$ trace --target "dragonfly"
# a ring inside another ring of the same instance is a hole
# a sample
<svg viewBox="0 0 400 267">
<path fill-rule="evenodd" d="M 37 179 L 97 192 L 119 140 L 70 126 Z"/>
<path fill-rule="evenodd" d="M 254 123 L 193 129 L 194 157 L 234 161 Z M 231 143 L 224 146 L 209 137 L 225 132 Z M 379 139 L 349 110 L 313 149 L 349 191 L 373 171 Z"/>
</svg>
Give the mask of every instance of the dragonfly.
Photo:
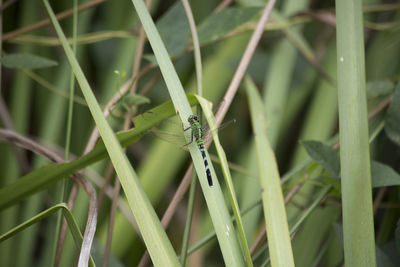
<svg viewBox="0 0 400 267">
<path fill-rule="evenodd" d="M 162 130 L 154 128 L 149 131 L 162 139 L 163 139 L 170 143 L 174 143 L 178 145 L 183 148 L 190 144 L 194 142 L 196 143 L 201 153 L 205 168 L 208 184 L 211 188 L 213 185 L 213 181 L 208 161 L 206 156 L 205 147 L 205 141 L 212 136 L 211 132 L 220 130 L 220 129 L 224 128 L 232 123 L 236 122 L 235 118 L 225 123 L 219 127 L 208 132 L 208 128 L 209 128 L 207 124 L 201 126 L 200 120 L 198 115 L 191 115 L 188 117 L 189 127 L 185 128 L 181 125 L 180 135 L 178 132 L 177 134 L 166 132 Z M 177 121 L 166 119 L 165 122 L 167 121 L 171 124 L 180 125 Z M 147 113 L 148 119 L 153 115 L 161 116 L 161 114 L 151 113 Z M 184 136 L 191 139 L 188 143 Z M 190 136 L 186 133 L 190 130 Z M 183 136 L 182 133 L 182 128 L 183 130 Z"/>
<path fill-rule="evenodd" d="M 211 174 L 207 158 L 206 159 L 205 146 L 203 139 L 203 128 L 201 127 L 199 119 L 197 115 L 191 115 L 188 117 L 188 121 L 190 125 L 188 128 L 184 129 L 184 131 L 191 129 L 191 140 L 187 145 L 191 144 L 194 140 L 195 141 L 201 153 L 205 167 L 207 179 L 209 186 L 212 187 L 213 183 Z"/>
</svg>

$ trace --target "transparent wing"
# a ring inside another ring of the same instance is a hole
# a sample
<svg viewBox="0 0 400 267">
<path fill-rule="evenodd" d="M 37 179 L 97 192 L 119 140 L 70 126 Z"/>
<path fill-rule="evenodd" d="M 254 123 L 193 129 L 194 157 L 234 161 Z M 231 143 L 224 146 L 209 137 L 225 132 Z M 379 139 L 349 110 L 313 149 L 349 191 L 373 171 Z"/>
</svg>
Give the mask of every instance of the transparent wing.
<svg viewBox="0 0 400 267">
<path fill-rule="evenodd" d="M 223 129 L 228 126 L 233 126 L 234 123 L 236 123 L 236 120 L 234 119 L 231 120 L 226 122 L 220 125 L 218 128 L 209 130 L 208 123 L 204 124 L 204 127 L 202 127 L 204 136 L 203 139 L 205 141 L 207 141 L 212 138 L 212 134 L 217 131 L 219 131 Z"/>
<path fill-rule="evenodd" d="M 150 130 L 149 133 L 154 135 L 159 138 L 163 140 L 178 146 L 180 147 L 184 147 L 186 144 L 187 143 L 182 129 L 182 134 L 177 134 L 171 133 L 163 129 L 160 129 L 156 127 Z"/>
<path fill-rule="evenodd" d="M 157 125 L 157 127 L 153 127 L 149 132 L 160 138 L 165 141 L 169 142 L 183 148 L 189 143 L 185 140 L 190 140 L 193 138 L 191 137 L 192 133 L 191 130 L 184 131 L 182 123 L 178 117 L 179 116 L 173 116 L 175 117 L 162 119 L 162 122 Z M 207 123 L 202 124 L 203 135 L 204 133 L 203 140 L 206 141 L 212 137 L 212 133 L 220 130 L 226 127 L 231 125 L 237 121 L 234 119 L 224 123 L 219 127 L 210 131 Z M 148 113 L 144 115 L 144 119 L 151 120 L 152 116 L 157 116 L 157 118 L 163 118 L 162 114 L 158 114 L 153 112 L 154 113 Z"/>
</svg>

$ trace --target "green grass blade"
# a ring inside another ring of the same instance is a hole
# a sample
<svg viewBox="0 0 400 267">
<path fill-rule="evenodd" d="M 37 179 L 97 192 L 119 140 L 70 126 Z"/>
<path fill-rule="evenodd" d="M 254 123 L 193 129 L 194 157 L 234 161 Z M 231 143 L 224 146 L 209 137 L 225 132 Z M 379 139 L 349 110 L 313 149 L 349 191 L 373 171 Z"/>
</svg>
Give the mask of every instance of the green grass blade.
<svg viewBox="0 0 400 267">
<path fill-rule="evenodd" d="M 78 225 L 69 209 L 68 208 L 65 203 L 60 203 L 40 213 L 10 230 L 0 236 L 0 242 L 1 242 L 15 235 L 19 232 L 40 221 L 60 210 L 62 210 L 64 216 L 69 226 L 72 235 L 76 246 L 80 250 L 83 239 L 82 234 L 79 229 Z M 91 266 L 95 266 L 94 262 L 91 256 L 89 262 Z"/>
<path fill-rule="evenodd" d="M 55 29 L 62 43 L 62 45 L 86 100 L 89 108 L 98 128 L 106 148 L 128 200 L 129 205 L 135 218 L 154 264 L 157 266 L 178 266 L 179 263 L 173 248 L 156 214 L 141 185 L 135 172 L 129 162 L 122 148 L 110 126 L 109 126 L 91 89 L 71 49 L 68 44 L 65 36 L 48 2 L 49 1 L 43 0 L 45 6 Z M 186 103 L 189 109 L 189 105 L 186 99 Z"/>
<path fill-rule="evenodd" d="M 70 70 L 70 80 L 69 84 L 70 90 L 67 122 L 66 127 L 67 127 L 66 134 L 65 147 L 64 160 L 68 162 L 70 151 L 71 140 L 72 122 L 73 110 L 74 104 L 73 100 L 75 88 L 75 79 L 72 70 Z M 57 217 L 57 221 L 54 226 L 54 235 L 53 246 L 51 254 L 51 263 L 56 262 L 57 247 L 59 242 L 61 224 L 62 222 L 62 214 L 58 213 Z M 67 189 L 70 184 L 69 180 L 63 180 L 61 183 L 57 184 L 56 191 L 55 191 L 58 198 L 57 202 L 61 202 L 68 201 L 66 197 Z M 78 0 L 73 0 L 73 8 L 74 12 L 73 17 L 73 52 L 76 57 L 76 41 L 78 22 L 78 11 L 77 13 Z"/>
<path fill-rule="evenodd" d="M 209 163 L 209 168 L 213 178 L 214 186 L 210 187 L 207 182 L 206 171 L 201 153 L 197 145 L 194 142 L 187 146 L 190 152 L 207 204 L 219 242 L 226 266 L 243 266 L 243 260 L 238 242 L 233 232 L 233 228 L 225 202 L 210 159 L 207 152 L 206 157 Z M 181 83 L 153 21 L 144 4 L 141 0 L 132 0 L 133 3 L 144 28 L 162 74 L 175 108 L 182 121 L 185 129 L 190 126 L 187 120 L 192 113 Z"/>
<path fill-rule="evenodd" d="M 94 149 L 89 153 L 75 160 L 65 163 L 48 165 L 35 170 L 20 178 L 15 182 L 8 185 L 0 189 L 0 210 L 4 209 L 14 204 L 19 202 L 33 194 L 47 188 L 51 185 L 85 167 L 107 156 L 106 149 L 102 140 L 101 139 Z M 156 113 L 163 114 L 163 116 L 151 116 L 152 120 L 149 120 L 147 115 L 140 115 L 135 118 L 136 128 L 117 134 L 117 138 L 123 147 L 125 147 L 139 140 L 146 132 L 148 130 L 156 125 L 164 119 L 174 115 L 175 113 L 171 100 L 150 110 L 149 113 Z M 191 105 L 197 104 L 196 98 L 192 95 L 187 95 Z"/>
<path fill-rule="evenodd" d="M 362 0 L 351 1 L 343 0 L 336 0 L 337 29 L 337 53 L 339 113 L 340 137 L 341 146 L 340 153 L 342 185 L 342 201 L 344 244 L 345 262 L 347 266 L 376 266 L 372 201 L 370 158 L 368 139 L 368 129 L 365 75 Z"/>
<path fill-rule="evenodd" d="M 227 187 L 228 187 L 231 204 L 235 218 L 238 230 L 242 248 L 245 256 L 247 265 L 249 266 L 253 266 L 253 264 L 247 242 L 242 219 L 240 215 L 240 211 L 236 196 L 235 191 L 226 156 L 221 144 L 220 144 L 217 131 L 211 131 L 213 136 L 214 144 L 216 148 Z M 211 129 L 215 129 L 217 128 L 214 116 L 208 101 L 202 97 L 198 96 L 198 100 L 201 106 L 205 116 Z"/>
<path fill-rule="evenodd" d="M 269 248 L 272 266 L 294 266 L 294 261 L 293 257 L 284 201 L 280 182 L 280 178 L 274 153 L 268 141 L 266 130 L 266 123 L 264 110 L 264 106 L 255 86 L 248 76 L 246 79 L 246 86 L 251 114 L 251 118 L 254 132 L 257 150 L 260 181 L 262 188 L 262 196 L 266 227 L 267 231 Z"/>
</svg>

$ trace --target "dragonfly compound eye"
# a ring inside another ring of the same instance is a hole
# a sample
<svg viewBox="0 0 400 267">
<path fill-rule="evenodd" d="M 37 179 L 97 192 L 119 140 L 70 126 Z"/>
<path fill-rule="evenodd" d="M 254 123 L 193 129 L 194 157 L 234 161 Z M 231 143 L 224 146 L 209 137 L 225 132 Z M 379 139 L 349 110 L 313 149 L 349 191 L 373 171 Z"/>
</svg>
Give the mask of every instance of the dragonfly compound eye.
<svg viewBox="0 0 400 267">
<path fill-rule="evenodd" d="M 191 124 L 195 122 L 199 122 L 198 116 L 194 115 L 190 115 L 188 119 L 188 122 L 191 123 Z"/>
</svg>

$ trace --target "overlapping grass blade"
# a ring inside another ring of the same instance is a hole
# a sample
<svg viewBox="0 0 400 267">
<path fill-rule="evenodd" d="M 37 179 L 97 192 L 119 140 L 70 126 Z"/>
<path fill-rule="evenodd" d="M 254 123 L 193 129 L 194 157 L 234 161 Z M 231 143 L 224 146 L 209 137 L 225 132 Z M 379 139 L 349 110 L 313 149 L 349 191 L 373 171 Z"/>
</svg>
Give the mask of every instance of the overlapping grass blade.
<svg viewBox="0 0 400 267">
<path fill-rule="evenodd" d="M 179 266 L 178 260 L 171 244 L 153 208 L 141 186 L 137 177 L 114 133 L 108 124 L 86 79 L 68 44 L 65 36 L 47 0 L 43 0 L 44 4 L 56 31 L 62 43 L 65 52 L 80 86 L 92 115 L 95 121 L 106 148 L 125 193 L 129 204 L 141 232 L 143 238 L 155 265 L 172 266 Z M 186 99 L 187 106 L 189 105 Z"/>
</svg>

